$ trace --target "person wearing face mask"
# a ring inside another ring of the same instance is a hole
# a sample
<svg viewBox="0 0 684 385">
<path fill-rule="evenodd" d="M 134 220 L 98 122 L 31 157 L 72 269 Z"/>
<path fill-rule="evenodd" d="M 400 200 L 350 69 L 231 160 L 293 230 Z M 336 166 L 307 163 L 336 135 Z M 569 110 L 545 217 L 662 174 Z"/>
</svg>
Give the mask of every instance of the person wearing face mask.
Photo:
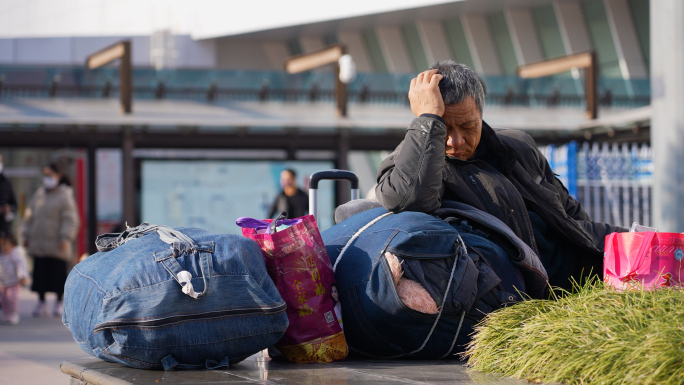
<svg viewBox="0 0 684 385">
<path fill-rule="evenodd" d="M 43 168 L 43 186 L 39 188 L 30 201 L 27 208 L 22 232 L 24 241 L 28 244 L 28 252 L 34 259 L 32 290 L 39 294 L 39 301 L 33 313 L 37 317 L 48 316 L 45 298 L 46 292 L 53 292 L 57 294 L 57 300 L 52 309 L 52 314 L 58 318 L 62 313 L 62 299 L 67 273 L 67 263 L 73 260 L 72 245 L 77 235 L 80 222 L 73 191 L 67 178 L 55 163 L 53 163 Z"/>
<path fill-rule="evenodd" d="M 624 232 L 628 229 L 604 223 L 594 222 L 555 175 L 531 136 L 518 130 L 492 128 L 482 119 L 485 100 L 484 86 L 478 76 L 465 65 L 446 60 L 437 63 L 411 81 L 408 95 L 412 111 L 416 117 L 409 125 L 405 138 L 395 151 L 382 162 L 377 175 L 376 195 L 379 202 L 391 212 L 416 211 L 431 213 L 442 207 L 448 208 L 449 200 L 464 203 L 495 216 L 503 222 L 540 257 L 552 285 L 570 289 L 572 277 L 580 283 L 580 276 L 586 278 L 590 270 L 595 274 L 602 274 L 604 237 L 613 232 Z"/>
<path fill-rule="evenodd" d="M 286 169 L 281 172 L 280 179 L 282 190 L 275 199 L 269 210 L 268 218 L 272 218 L 276 213 L 287 212 L 287 218 L 295 218 L 303 216 L 308 213 L 308 196 L 306 193 L 299 189 L 296 183 L 296 172 L 292 169 Z"/>
<path fill-rule="evenodd" d="M 2 153 L 0 156 L 0 233 L 10 233 L 12 221 L 14 220 L 17 208 L 17 204 L 11 183 L 4 175 L 4 166 Z"/>
</svg>

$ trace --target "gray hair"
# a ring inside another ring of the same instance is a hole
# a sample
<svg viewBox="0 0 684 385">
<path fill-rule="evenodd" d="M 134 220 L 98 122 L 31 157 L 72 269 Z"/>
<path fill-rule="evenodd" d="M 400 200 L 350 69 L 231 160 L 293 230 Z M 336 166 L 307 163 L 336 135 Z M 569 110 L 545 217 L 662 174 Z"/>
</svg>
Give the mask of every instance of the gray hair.
<svg viewBox="0 0 684 385">
<path fill-rule="evenodd" d="M 468 96 L 472 96 L 481 115 L 482 115 L 485 102 L 485 91 L 482 81 L 474 71 L 464 64 L 457 63 L 452 60 L 442 60 L 432 65 L 429 69 L 437 69 L 443 77 L 439 84 L 439 88 L 445 105 L 451 105 L 464 101 Z"/>
</svg>

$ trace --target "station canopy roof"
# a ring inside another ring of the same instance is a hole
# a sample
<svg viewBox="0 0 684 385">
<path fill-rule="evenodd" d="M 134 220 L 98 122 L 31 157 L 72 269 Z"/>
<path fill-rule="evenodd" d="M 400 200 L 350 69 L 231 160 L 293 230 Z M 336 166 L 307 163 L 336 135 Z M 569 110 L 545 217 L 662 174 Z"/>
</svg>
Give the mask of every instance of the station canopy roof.
<svg viewBox="0 0 684 385">
<path fill-rule="evenodd" d="M 342 131 L 360 135 L 388 135 L 400 138 L 413 117 L 409 106 L 393 104 L 367 104 L 349 103 L 348 117 L 337 117 L 333 103 L 327 102 L 244 102 L 230 101 L 215 103 L 175 100 L 134 100 L 132 115 L 124 115 L 120 113 L 118 101 L 114 99 L 38 98 L 13 98 L 0 101 L 0 133 L 11 131 L 15 134 L 40 128 L 72 131 L 86 129 L 90 134 L 102 130 L 109 131 L 126 127 L 135 127 L 153 132 L 187 132 L 238 133 L 242 135 L 297 134 L 335 135 Z M 586 137 L 588 132 L 594 134 L 610 131 L 617 132 L 650 126 L 651 106 L 633 109 L 602 108 L 596 120 L 587 120 L 583 109 L 575 107 L 555 107 L 537 108 L 493 105 L 485 108 L 484 119 L 492 127 L 525 130 L 539 141 L 546 142 L 564 138 L 572 139 Z"/>
</svg>

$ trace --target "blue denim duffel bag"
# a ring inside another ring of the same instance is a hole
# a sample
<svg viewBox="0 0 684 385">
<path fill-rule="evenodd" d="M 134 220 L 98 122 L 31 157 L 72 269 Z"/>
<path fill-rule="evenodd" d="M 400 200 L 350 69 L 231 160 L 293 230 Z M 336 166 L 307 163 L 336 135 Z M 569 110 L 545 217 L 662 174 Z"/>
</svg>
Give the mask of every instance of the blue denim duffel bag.
<svg viewBox="0 0 684 385">
<path fill-rule="evenodd" d="M 97 238 L 98 252 L 75 266 L 69 275 L 65 287 L 63 322 L 72 333 L 76 341 L 85 352 L 104 360 L 144 369 L 213 368 L 228 366 L 272 345 L 280 339 L 288 325 L 285 304 L 267 273 L 260 248 L 256 242 L 236 235 L 221 235 L 194 228 L 173 228 L 144 224 L 119 234 L 105 234 Z"/>
<path fill-rule="evenodd" d="M 383 358 L 408 357 L 426 359 L 445 358 L 459 352 L 469 340 L 474 327 L 487 313 L 521 300 L 528 295 L 526 288 L 532 289 L 534 298 L 544 294 L 537 289 L 546 283 L 546 274 L 535 253 L 521 241 L 508 238 L 512 233 L 493 226 L 481 226 L 482 217 L 454 210 L 442 210 L 443 218 L 418 212 L 389 213 L 385 208 L 378 207 L 354 215 L 321 233 L 334 268 L 342 305 L 345 333 L 350 350 L 369 356 Z M 439 308 L 438 314 L 426 314 L 408 308 L 399 297 L 389 265 L 384 255 L 386 251 L 395 254 L 402 262 L 404 277 L 419 282 L 428 292 Z M 486 220 L 493 220 L 505 228 L 503 223 L 490 216 Z M 491 236 L 481 229 L 489 230 L 496 235 Z"/>
</svg>

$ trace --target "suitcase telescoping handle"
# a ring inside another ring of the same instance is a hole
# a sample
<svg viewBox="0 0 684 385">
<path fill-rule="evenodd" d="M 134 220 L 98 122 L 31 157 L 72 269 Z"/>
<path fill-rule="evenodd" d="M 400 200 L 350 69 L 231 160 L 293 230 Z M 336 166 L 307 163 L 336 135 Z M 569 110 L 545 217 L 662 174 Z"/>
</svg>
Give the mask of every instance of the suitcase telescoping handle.
<svg viewBox="0 0 684 385">
<path fill-rule="evenodd" d="M 358 178 L 355 173 L 345 170 L 339 170 L 335 169 L 333 170 L 327 170 L 315 172 L 310 176 L 309 197 L 309 211 L 317 220 L 318 216 L 318 206 L 317 198 L 318 182 L 322 180 L 349 180 L 351 183 L 351 200 L 359 199 L 359 191 Z"/>
</svg>

